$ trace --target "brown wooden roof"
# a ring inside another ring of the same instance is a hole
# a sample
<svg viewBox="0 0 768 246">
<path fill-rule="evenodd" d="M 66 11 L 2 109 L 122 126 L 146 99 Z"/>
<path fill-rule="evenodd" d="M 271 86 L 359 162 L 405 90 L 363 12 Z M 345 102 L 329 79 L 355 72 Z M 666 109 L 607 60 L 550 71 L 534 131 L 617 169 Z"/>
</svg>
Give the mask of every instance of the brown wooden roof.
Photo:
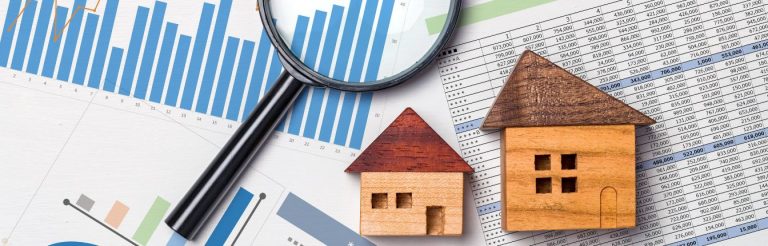
<svg viewBox="0 0 768 246">
<path fill-rule="evenodd" d="M 345 171 L 350 172 L 472 172 L 473 170 L 412 108 L 407 108 L 380 134 L 368 148 L 363 151 L 360 155 Z"/>
<path fill-rule="evenodd" d="M 623 124 L 646 125 L 655 124 L 654 120 L 619 100 L 607 94 L 578 77 L 531 51 L 525 51 L 522 55 L 499 95 L 484 120 L 482 129 L 494 128 L 540 126 L 599 125 L 612 125 Z"/>
</svg>

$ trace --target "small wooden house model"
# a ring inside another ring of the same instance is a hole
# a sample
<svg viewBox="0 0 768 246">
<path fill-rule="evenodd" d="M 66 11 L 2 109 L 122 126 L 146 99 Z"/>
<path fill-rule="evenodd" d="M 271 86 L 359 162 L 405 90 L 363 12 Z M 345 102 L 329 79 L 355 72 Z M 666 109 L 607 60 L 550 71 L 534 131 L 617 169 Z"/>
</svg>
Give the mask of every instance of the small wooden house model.
<svg viewBox="0 0 768 246">
<path fill-rule="evenodd" d="M 419 235 L 458 235 L 462 234 L 464 173 L 472 173 L 472 169 L 413 109 L 407 108 L 383 132 L 345 171 L 361 173 L 360 208 L 360 234 L 370 236 Z"/>
<path fill-rule="evenodd" d="M 637 125 L 651 125 L 655 121 L 533 52 L 527 50 L 522 55 L 483 122 L 482 129 L 501 129 L 502 195 L 502 228 L 507 231 L 618 228 L 635 227 L 635 131 Z"/>
</svg>

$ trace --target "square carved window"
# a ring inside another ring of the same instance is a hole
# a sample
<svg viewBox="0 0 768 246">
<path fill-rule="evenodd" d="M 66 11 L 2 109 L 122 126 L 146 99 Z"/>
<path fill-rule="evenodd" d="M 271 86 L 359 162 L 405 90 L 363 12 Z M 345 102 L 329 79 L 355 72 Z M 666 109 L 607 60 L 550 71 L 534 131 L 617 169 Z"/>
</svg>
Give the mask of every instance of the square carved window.
<svg viewBox="0 0 768 246">
<path fill-rule="evenodd" d="M 552 187 L 552 180 L 549 176 L 545 178 L 536 178 L 536 193 L 542 194 L 545 193 L 551 193 Z"/>
<path fill-rule="evenodd" d="M 542 170 L 550 170 L 551 163 L 550 159 L 550 155 L 535 155 L 534 163 L 535 167 L 535 170 L 539 171 Z"/>
<path fill-rule="evenodd" d="M 373 209 L 386 209 L 388 206 L 388 200 L 387 193 L 373 193 L 372 195 L 372 199 L 371 203 Z"/>
<path fill-rule="evenodd" d="M 412 193 L 396 193 L 396 208 L 411 208 L 412 206 Z"/>
<path fill-rule="evenodd" d="M 565 177 L 561 179 L 562 193 L 572 193 L 577 192 L 577 178 L 575 177 Z"/>
<path fill-rule="evenodd" d="M 575 154 L 564 154 L 562 155 L 561 156 L 561 170 L 575 170 L 577 165 L 577 155 Z"/>
</svg>

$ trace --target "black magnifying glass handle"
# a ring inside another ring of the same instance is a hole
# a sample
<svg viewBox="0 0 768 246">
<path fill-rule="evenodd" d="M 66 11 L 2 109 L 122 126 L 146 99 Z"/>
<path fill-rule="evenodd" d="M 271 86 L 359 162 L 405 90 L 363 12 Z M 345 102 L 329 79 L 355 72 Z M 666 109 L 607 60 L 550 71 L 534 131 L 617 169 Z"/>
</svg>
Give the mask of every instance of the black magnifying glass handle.
<svg viewBox="0 0 768 246">
<path fill-rule="evenodd" d="M 284 71 L 274 84 L 257 105 L 251 114 L 246 118 L 213 160 L 165 220 L 165 223 L 182 236 L 188 239 L 192 239 L 210 215 L 215 209 L 244 170 L 255 158 L 259 150 L 268 139 L 277 125 L 306 85 L 292 77 L 288 72 Z"/>
</svg>

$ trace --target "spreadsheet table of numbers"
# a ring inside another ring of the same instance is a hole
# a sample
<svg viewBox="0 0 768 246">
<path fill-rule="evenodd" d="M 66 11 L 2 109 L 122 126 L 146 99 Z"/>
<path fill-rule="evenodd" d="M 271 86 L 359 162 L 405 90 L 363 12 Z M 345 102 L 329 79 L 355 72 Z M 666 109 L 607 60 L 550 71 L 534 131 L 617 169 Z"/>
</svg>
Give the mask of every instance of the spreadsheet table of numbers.
<svg viewBox="0 0 768 246">
<path fill-rule="evenodd" d="M 514 16 L 485 23 L 498 31 L 494 34 L 461 39 L 444 50 L 438 61 L 439 74 L 463 157 L 476 169 L 471 180 L 471 187 L 487 245 L 707 245 L 768 228 L 768 128 L 765 121 L 768 116 L 768 21 L 765 0 L 659 0 L 653 1 L 623 0 L 618 1 L 578 1 L 558 2 L 531 10 L 542 14 L 531 24 L 515 25 Z M 527 232 L 506 232 L 501 230 L 500 141 L 498 132 L 479 130 L 484 117 L 521 53 L 528 48 L 655 119 L 657 124 L 637 129 L 637 226 L 631 229 Z M 560 9 L 558 15 L 546 14 L 556 8 Z"/>
</svg>

